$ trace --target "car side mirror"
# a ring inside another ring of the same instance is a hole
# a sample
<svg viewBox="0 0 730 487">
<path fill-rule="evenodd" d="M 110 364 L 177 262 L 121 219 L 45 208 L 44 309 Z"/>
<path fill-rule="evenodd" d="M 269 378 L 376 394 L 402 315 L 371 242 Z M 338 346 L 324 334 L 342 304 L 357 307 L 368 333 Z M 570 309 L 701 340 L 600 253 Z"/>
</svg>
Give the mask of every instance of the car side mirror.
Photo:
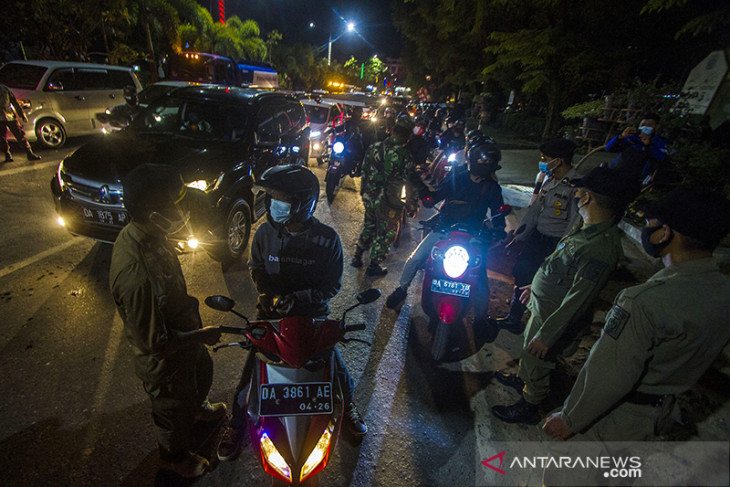
<svg viewBox="0 0 730 487">
<path fill-rule="evenodd" d="M 221 295 L 213 295 L 205 298 L 205 304 L 209 307 L 216 310 L 221 311 L 230 311 L 234 308 L 235 304 L 234 300 L 228 297 Z"/>
</svg>

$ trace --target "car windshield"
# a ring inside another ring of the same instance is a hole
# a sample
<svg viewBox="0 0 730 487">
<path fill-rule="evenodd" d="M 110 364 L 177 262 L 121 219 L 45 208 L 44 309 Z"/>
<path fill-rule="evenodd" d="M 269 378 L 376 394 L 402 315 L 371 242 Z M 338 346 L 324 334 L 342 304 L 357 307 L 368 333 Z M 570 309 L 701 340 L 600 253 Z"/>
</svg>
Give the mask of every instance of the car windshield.
<svg viewBox="0 0 730 487">
<path fill-rule="evenodd" d="M 329 107 L 324 107 L 309 105 L 304 105 L 307 115 L 309 119 L 310 123 L 319 124 L 323 124 L 327 122 L 328 115 L 329 111 Z"/>
<path fill-rule="evenodd" d="M 247 117 L 247 111 L 245 106 L 218 103 L 207 100 L 193 100 L 172 97 L 155 99 L 140 116 L 135 118 L 131 126 L 133 130 L 146 133 L 169 134 L 199 139 L 211 139 L 236 142 L 244 139 Z"/>
<path fill-rule="evenodd" d="M 142 90 L 138 95 L 138 100 L 141 105 L 146 106 L 156 99 L 162 96 L 166 93 L 175 89 L 175 86 L 155 84 L 148 87 Z"/>
<path fill-rule="evenodd" d="M 36 89 L 47 68 L 41 66 L 19 63 L 10 63 L 0 68 L 0 82 L 11 88 L 22 89 Z"/>
</svg>

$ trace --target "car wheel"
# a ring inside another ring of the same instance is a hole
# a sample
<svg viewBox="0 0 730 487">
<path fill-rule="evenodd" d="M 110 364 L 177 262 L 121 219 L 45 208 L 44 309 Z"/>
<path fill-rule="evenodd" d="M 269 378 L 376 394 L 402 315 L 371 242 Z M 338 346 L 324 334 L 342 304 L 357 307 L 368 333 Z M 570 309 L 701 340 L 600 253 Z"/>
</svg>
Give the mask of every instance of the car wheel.
<svg viewBox="0 0 730 487">
<path fill-rule="evenodd" d="M 224 230 L 223 241 L 211 252 L 211 256 L 215 259 L 223 263 L 231 263 L 240 259 L 245 252 L 251 231 L 252 219 L 250 207 L 245 200 L 239 199 L 234 202 L 228 213 Z"/>
<path fill-rule="evenodd" d="M 51 149 L 57 149 L 63 147 L 66 141 L 66 134 L 64 129 L 60 122 L 51 118 L 44 118 L 39 121 L 36 126 L 36 134 L 38 141 L 43 147 Z"/>
</svg>

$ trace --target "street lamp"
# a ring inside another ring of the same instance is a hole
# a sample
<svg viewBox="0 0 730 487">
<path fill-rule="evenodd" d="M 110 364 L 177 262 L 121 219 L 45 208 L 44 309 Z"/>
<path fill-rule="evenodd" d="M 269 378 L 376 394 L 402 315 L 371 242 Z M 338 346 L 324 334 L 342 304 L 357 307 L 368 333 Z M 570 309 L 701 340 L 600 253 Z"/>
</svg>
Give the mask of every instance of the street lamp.
<svg viewBox="0 0 730 487">
<path fill-rule="evenodd" d="M 341 35 L 336 38 L 333 40 L 331 36 L 331 31 L 329 35 L 328 48 L 328 66 L 332 65 L 331 64 L 331 57 L 332 45 L 334 41 L 338 40 L 341 36 Z M 355 32 L 356 27 L 354 22 L 347 22 L 347 32 Z"/>
</svg>

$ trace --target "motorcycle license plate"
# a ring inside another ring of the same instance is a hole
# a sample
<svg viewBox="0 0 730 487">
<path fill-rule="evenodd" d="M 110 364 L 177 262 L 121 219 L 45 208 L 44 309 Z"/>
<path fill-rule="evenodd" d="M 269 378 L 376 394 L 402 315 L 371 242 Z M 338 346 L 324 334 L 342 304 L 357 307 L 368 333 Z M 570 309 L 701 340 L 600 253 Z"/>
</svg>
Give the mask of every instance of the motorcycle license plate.
<svg viewBox="0 0 730 487">
<path fill-rule="evenodd" d="M 469 297 L 470 293 L 470 284 L 467 283 L 450 281 L 442 279 L 432 279 L 431 291 L 434 292 L 451 295 L 462 297 Z"/>
<path fill-rule="evenodd" d="M 285 416 L 331 414 L 333 410 L 332 393 L 332 383 L 324 383 L 269 384 L 260 385 L 260 416 Z"/>
</svg>

